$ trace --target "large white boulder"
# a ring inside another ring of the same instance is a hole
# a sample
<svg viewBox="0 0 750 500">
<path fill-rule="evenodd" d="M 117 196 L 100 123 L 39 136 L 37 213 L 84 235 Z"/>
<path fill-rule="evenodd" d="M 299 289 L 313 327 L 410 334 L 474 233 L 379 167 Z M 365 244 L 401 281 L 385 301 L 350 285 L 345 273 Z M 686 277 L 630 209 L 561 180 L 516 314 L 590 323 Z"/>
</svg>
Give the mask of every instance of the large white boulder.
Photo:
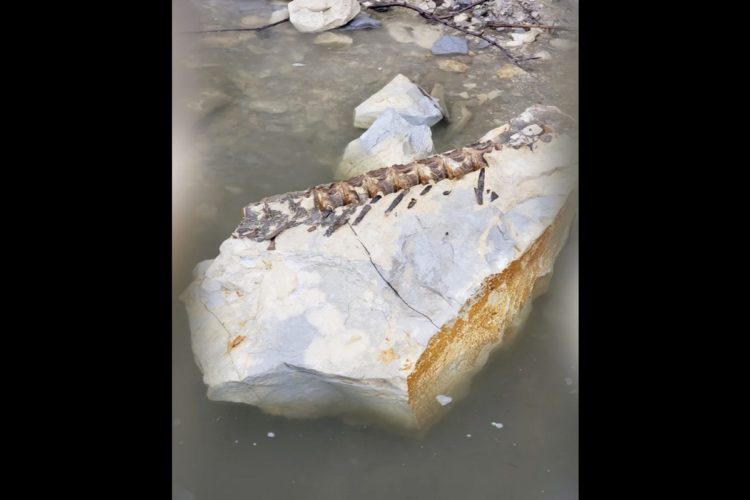
<svg viewBox="0 0 750 500">
<path fill-rule="evenodd" d="M 358 0 L 293 0 L 288 5 L 290 23 L 300 32 L 320 32 L 336 28 L 344 25 L 354 18 L 361 10 Z"/>
<path fill-rule="evenodd" d="M 392 109 L 387 109 L 361 137 L 350 142 L 346 147 L 343 158 L 336 171 L 334 177 L 338 180 L 347 179 L 375 169 L 397 164 L 404 164 L 427 156 L 433 153 L 433 145 L 430 127 L 423 125 L 413 125 Z"/>
<path fill-rule="evenodd" d="M 354 117 L 354 126 L 360 128 L 369 128 L 386 109 L 393 109 L 413 124 L 431 126 L 441 120 L 443 116 L 438 105 L 432 97 L 402 74 L 398 75 L 380 90 L 367 99 L 355 108 Z"/>
<path fill-rule="evenodd" d="M 495 140 L 424 159 L 408 167 L 390 167 L 341 183 L 271 197 L 246 207 L 241 225 L 221 246 L 219 256 L 194 268 L 195 280 L 184 293 L 192 332 L 193 349 L 211 399 L 256 405 L 269 413 L 297 417 L 339 416 L 390 424 L 402 429 L 422 429 L 456 404 L 460 389 L 485 362 L 490 351 L 509 337 L 524 315 L 533 296 L 551 272 L 555 258 L 564 241 L 574 209 L 572 192 L 577 178 L 575 126 L 553 107 L 534 107 L 491 134 Z M 452 396 L 454 403 L 444 407 L 437 396 Z"/>
</svg>

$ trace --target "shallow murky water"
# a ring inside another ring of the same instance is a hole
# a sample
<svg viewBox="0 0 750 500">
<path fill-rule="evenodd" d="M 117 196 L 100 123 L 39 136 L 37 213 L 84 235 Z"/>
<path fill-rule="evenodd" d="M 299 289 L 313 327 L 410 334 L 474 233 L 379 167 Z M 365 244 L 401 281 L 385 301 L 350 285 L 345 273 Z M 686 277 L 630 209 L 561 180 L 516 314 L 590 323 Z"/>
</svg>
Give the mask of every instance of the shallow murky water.
<svg viewBox="0 0 750 500">
<path fill-rule="evenodd" d="M 578 469 L 577 316 L 577 230 L 559 257 L 549 294 L 537 300 L 526 327 L 515 342 L 495 355 L 475 380 L 466 399 L 453 403 L 451 411 L 421 440 L 409 440 L 370 428 L 348 426 L 334 419 L 297 421 L 265 415 L 254 407 L 209 401 L 191 351 L 185 310 L 176 298 L 191 280 L 190 270 L 198 261 L 214 257 L 239 220 L 242 206 L 266 196 L 329 181 L 347 143 L 364 132 L 351 126 L 354 107 L 401 73 L 428 90 L 441 82 L 450 107 L 468 109 L 472 116 L 462 129 L 442 123 L 432 127 L 436 152 L 471 142 L 534 103 L 553 104 L 576 117 L 576 54 L 549 46 L 550 35 L 542 33 L 534 44 L 534 51 L 547 50 L 553 57 L 526 63 L 530 74 L 501 80 L 496 73 L 507 61 L 495 48 L 473 49 L 475 56 L 434 56 L 418 43 L 400 43 L 393 36 L 429 40 L 432 35 L 424 20 L 405 12 L 369 13 L 385 24 L 374 30 L 344 32 L 354 43 L 345 47 L 313 45 L 314 35 L 298 33 L 288 22 L 259 33 L 174 35 L 173 260 L 173 477 L 175 498 L 220 499 L 241 498 L 288 499 L 509 498 L 576 498 Z M 239 26 L 243 16 L 266 16 L 285 2 L 210 0 L 188 4 L 175 0 L 175 31 Z M 440 71 L 438 60 L 451 58 L 469 65 L 465 74 Z M 504 423 L 499 430 L 491 422 Z"/>
</svg>

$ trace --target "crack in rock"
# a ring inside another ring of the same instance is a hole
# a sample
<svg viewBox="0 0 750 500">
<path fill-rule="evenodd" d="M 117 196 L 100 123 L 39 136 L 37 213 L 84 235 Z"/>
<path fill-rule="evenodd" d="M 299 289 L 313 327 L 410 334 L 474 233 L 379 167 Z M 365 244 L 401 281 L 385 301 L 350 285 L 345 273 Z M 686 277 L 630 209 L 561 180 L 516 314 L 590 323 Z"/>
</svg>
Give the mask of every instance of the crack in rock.
<svg viewBox="0 0 750 500">
<path fill-rule="evenodd" d="M 351 225 L 352 224 L 346 223 L 352 231 L 362 247 L 365 251 L 373 267 L 379 276 L 405 305 L 412 310 L 425 318 L 439 330 L 440 329 L 430 317 L 424 313 L 416 309 L 406 302 L 403 298 L 395 288 L 384 276 L 378 268 L 372 259 L 371 255 L 369 251 L 361 240 L 356 232 Z"/>
</svg>

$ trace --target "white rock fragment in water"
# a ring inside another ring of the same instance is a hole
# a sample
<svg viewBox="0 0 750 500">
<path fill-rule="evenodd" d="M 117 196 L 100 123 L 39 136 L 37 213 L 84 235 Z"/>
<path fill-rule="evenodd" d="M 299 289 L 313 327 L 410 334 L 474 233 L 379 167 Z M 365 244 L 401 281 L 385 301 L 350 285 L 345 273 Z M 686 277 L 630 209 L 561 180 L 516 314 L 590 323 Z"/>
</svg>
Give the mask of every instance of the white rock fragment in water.
<svg viewBox="0 0 750 500">
<path fill-rule="evenodd" d="M 321 45 L 334 45 L 347 46 L 353 44 L 353 39 L 348 36 L 331 32 L 327 32 L 319 35 L 314 39 L 314 44 Z"/>
<path fill-rule="evenodd" d="M 501 423 L 497 422 L 491 422 L 491 425 L 497 428 L 497 429 L 501 429 L 505 426 Z"/>
<path fill-rule="evenodd" d="M 393 109 L 412 124 L 432 126 L 442 119 L 442 114 L 437 103 L 422 89 L 402 74 L 398 75 L 380 90 L 356 107 L 354 113 L 354 126 L 360 128 L 369 128 L 380 115 L 388 109 Z"/>
<path fill-rule="evenodd" d="M 303 63 L 292 63 L 292 66 L 299 67 L 303 67 L 306 65 Z"/>
<path fill-rule="evenodd" d="M 273 432 L 268 432 L 266 437 L 273 438 L 275 437 L 275 433 Z"/>
<path fill-rule="evenodd" d="M 543 130 L 539 125 L 535 124 L 531 124 L 523 129 L 522 133 L 527 136 L 536 136 L 542 133 L 544 131 Z"/>
<path fill-rule="evenodd" d="M 533 42 L 542 31 L 541 29 L 537 28 L 533 28 L 528 31 L 521 33 L 512 33 L 510 34 L 513 40 L 504 44 L 508 47 L 515 47 L 520 46 L 527 43 Z"/>
<path fill-rule="evenodd" d="M 503 149 L 491 145 L 462 148 L 437 158 L 432 165 L 450 171 L 453 177 L 410 185 L 428 172 L 414 165 L 383 170 L 375 177 L 359 178 L 380 188 L 382 195 L 374 204 L 361 184 L 335 184 L 271 197 L 244 207 L 244 219 L 232 237 L 222 243 L 218 257 L 196 265 L 193 282 L 183 294 L 190 324 L 192 347 L 211 400 L 250 403 L 272 414 L 300 418 L 339 416 L 359 425 L 374 422 L 407 430 L 423 429 L 447 412 L 435 404 L 437 395 L 452 394 L 456 387 L 464 387 L 488 359 L 491 352 L 517 330 L 540 279 L 550 274 L 575 212 L 576 157 L 575 124 L 554 108 L 536 105 L 510 121 L 511 129 L 498 137 Z M 532 141 L 534 146 L 514 148 L 504 141 L 516 133 Z M 527 138 L 519 131 L 535 122 L 550 132 Z M 457 174 L 464 161 L 467 169 Z"/>
<path fill-rule="evenodd" d="M 433 151 L 432 137 L 430 128 L 425 125 L 416 125 L 390 108 L 383 112 L 367 131 L 359 138 L 349 143 L 344 153 L 343 158 L 335 173 L 335 178 L 341 180 L 353 177 L 374 169 L 397 164 L 404 164 L 430 155 Z"/>
<path fill-rule="evenodd" d="M 550 46 L 563 50 L 571 50 L 576 48 L 577 44 L 576 42 L 566 39 L 559 38 L 555 38 L 550 41 Z"/>
<path fill-rule="evenodd" d="M 288 8 L 284 8 L 274 11 L 271 15 L 269 20 L 269 24 L 275 24 L 280 22 L 289 18 L 290 16 Z"/>
<path fill-rule="evenodd" d="M 466 434 L 467 439 L 468 438 L 470 438 L 473 436 L 470 434 Z"/>
<path fill-rule="evenodd" d="M 361 10 L 358 0 L 292 0 L 288 5 L 290 21 L 299 32 L 320 32 L 336 28 L 344 25 L 354 18 Z"/>
<path fill-rule="evenodd" d="M 436 399 L 441 406 L 445 406 L 451 403 L 453 399 L 452 397 L 446 395 L 438 394 L 436 397 Z"/>
</svg>

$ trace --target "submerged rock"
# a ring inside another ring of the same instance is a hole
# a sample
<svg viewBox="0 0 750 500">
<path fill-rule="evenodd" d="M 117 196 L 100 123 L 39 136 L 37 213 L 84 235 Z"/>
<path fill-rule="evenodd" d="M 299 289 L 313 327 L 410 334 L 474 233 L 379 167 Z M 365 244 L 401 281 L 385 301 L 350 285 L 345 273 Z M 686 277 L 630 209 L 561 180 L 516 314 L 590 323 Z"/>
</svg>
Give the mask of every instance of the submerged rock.
<svg viewBox="0 0 750 500">
<path fill-rule="evenodd" d="M 218 257 L 196 265 L 193 282 L 183 294 L 189 316 L 193 350 L 211 399 L 253 404 L 272 414 L 301 418 L 335 415 L 350 421 L 372 421 L 406 430 L 423 429 L 450 408 L 441 406 L 439 394 L 459 399 L 462 388 L 485 363 L 490 352 L 513 335 L 537 287 L 551 273 L 555 257 L 564 242 L 575 207 L 572 194 L 576 179 L 575 125 L 555 108 L 538 106 L 528 109 L 491 143 L 463 148 L 409 165 L 379 170 L 349 181 L 271 197 L 245 207 L 243 223 L 221 246 Z M 512 148 L 508 138 L 535 123 L 545 131 L 539 136 L 525 136 L 532 144 Z"/>
<path fill-rule="evenodd" d="M 370 29 L 379 27 L 382 23 L 364 13 L 360 12 L 357 16 L 353 18 L 350 22 L 343 26 L 337 29 L 339 31 L 355 30 L 366 29 Z"/>
<path fill-rule="evenodd" d="M 387 31 L 392 38 L 401 43 L 412 43 L 426 49 L 431 49 L 434 44 L 443 34 L 442 29 L 438 27 L 427 25 L 421 22 L 392 21 L 386 24 Z"/>
<path fill-rule="evenodd" d="M 343 160 L 336 170 L 335 179 L 347 179 L 381 167 L 397 164 L 404 164 L 427 156 L 433 153 L 433 146 L 430 128 L 425 125 L 416 125 L 408 121 L 391 108 L 383 113 L 361 137 L 349 143 L 344 153 Z"/>
<path fill-rule="evenodd" d="M 444 35 L 434 43 L 431 49 L 432 53 L 436 55 L 445 55 L 468 54 L 468 45 L 466 39 L 460 37 L 448 35 Z"/>
<path fill-rule="evenodd" d="M 513 64 L 504 64 L 501 68 L 497 70 L 496 75 L 501 79 L 511 79 L 517 76 L 525 75 L 526 73 L 523 69 Z"/>
<path fill-rule="evenodd" d="M 356 107 L 354 114 L 354 126 L 360 128 L 369 128 L 386 109 L 393 109 L 413 124 L 431 126 L 441 120 L 443 116 L 437 103 L 423 90 L 403 75 L 399 74 L 379 91 Z"/>
<path fill-rule="evenodd" d="M 468 65 L 459 61 L 451 59 L 446 60 L 442 60 L 438 61 L 438 67 L 442 70 L 448 72 L 452 72 L 463 73 L 467 71 Z"/>
<path fill-rule="evenodd" d="M 354 40 L 350 37 L 345 35 L 329 32 L 318 35 L 314 40 L 314 44 L 321 45 L 332 45 L 347 46 L 352 44 Z"/>
<path fill-rule="evenodd" d="M 345 25 L 360 12 L 360 3 L 356 0 L 292 0 L 288 5 L 290 21 L 299 32 L 318 32 L 332 29 Z"/>
</svg>

